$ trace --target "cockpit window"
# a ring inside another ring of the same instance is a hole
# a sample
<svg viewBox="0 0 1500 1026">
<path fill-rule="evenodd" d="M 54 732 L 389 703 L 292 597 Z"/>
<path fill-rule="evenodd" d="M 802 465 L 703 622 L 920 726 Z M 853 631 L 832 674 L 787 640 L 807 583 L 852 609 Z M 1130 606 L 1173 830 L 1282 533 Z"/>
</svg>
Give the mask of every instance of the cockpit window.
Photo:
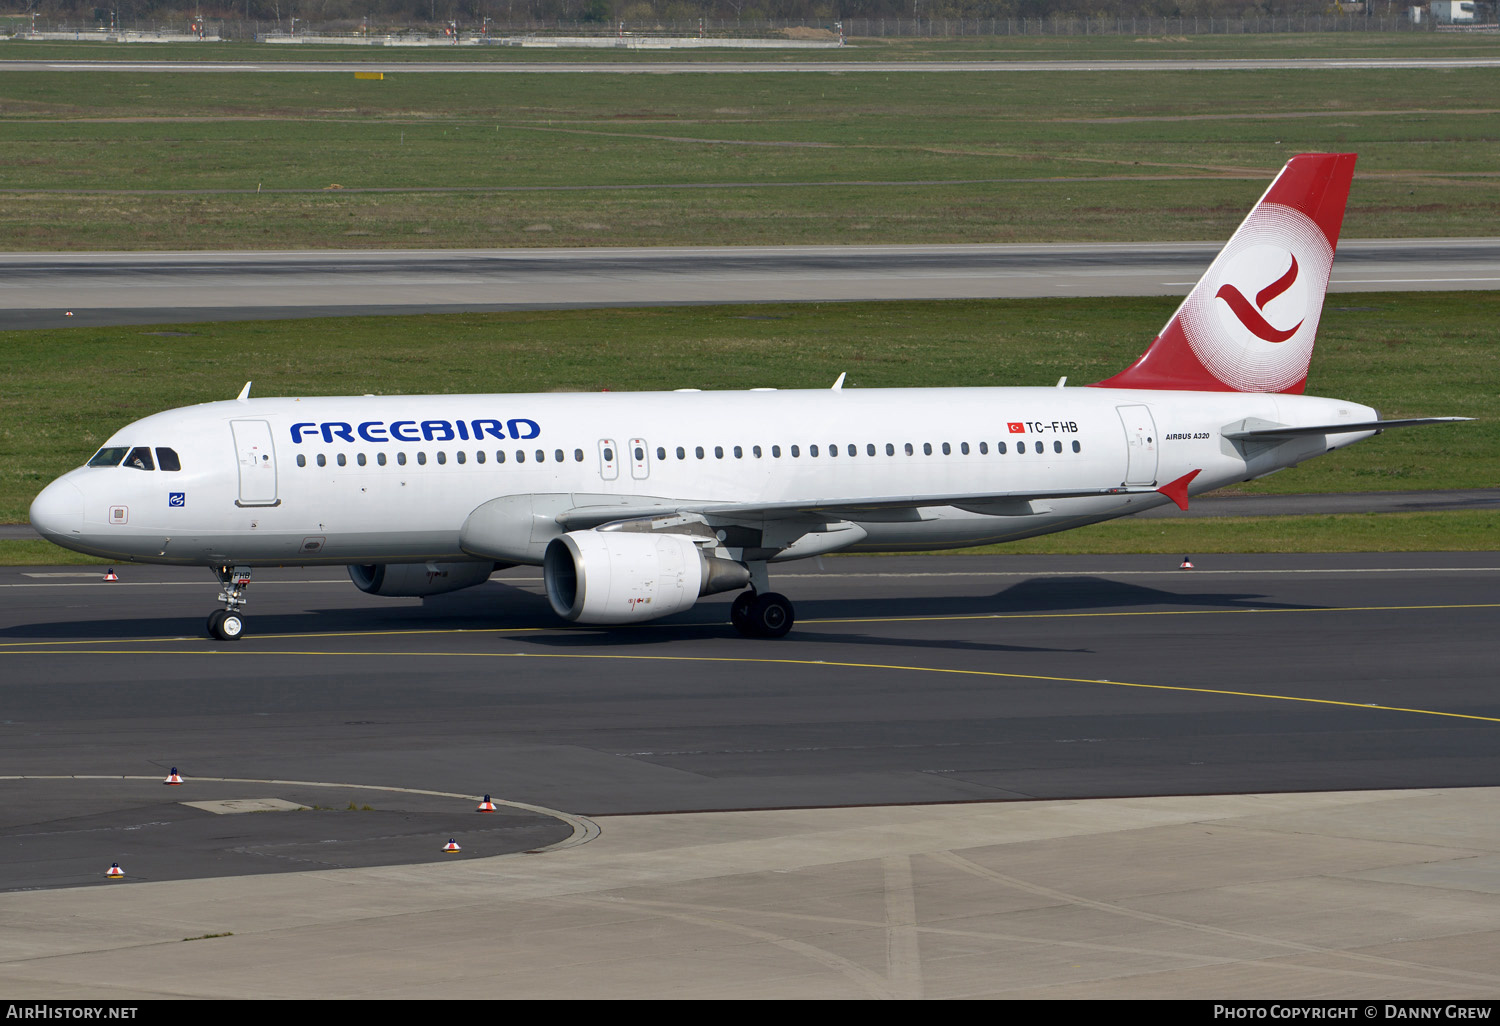
<svg viewBox="0 0 1500 1026">
<path fill-rule="evenodd" d="M 118 466 L 128 451 L 128 447 L 118 446 L 101 448 L 86 464 L 90 467 L 111 467 Z"/>
<path fill-rule="evenodd" d="M 163 471 L 177 472 L 181 470 L 181 463 L 174 449 L 164 447 L 156 447 L 156 452 L 159 469 Z"/>
<path fill-rule="evenodd" d="M 124 466 L 140 470 L 151 471 L 156 468 L 149 447 L 139 446 L 132 449 L 125 459 Z"/>
</svg>

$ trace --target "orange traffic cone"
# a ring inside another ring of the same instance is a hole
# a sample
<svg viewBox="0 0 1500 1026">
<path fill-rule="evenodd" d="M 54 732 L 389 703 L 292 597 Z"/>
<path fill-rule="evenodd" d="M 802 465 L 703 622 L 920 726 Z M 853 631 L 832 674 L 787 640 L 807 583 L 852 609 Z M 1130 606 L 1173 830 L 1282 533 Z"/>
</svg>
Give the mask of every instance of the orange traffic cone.
<svg viewBox="0 0 1500 1026">
<path fill-rule="evenodd" d="M 443 851 L 447 853 L 456 853 L 461 851 L 461 847 L 457 844 L 455 839 L 450 839 L 448 843 L 444 846 Z"/>
<path fill-rule="evenodd" d="M 105 875 L 109 879 L 122 879 L 124 875 L 123 871 L 118 863 L 113 863 Z"/>
<path fill-rule="evenodd" d="M 477 807 L 477 812 L 487 813 L 496 811 L 496 805 L 492 802 L 490 794 L 486 794 L 483 800 Z"/>
<path fill-rule="evenodd" d="M 1180 569 L 1190 569 L 1194 568 L 1194 565 L 1188 557 L 1184 556 L 1180 565 Z"/>
<path fill-rule="evenodd" d="M 184 782 L 176 767 L 172 767 L 171 772 L 163 782 L 165 785 L 182 785 Z"/>
<path fill-rule="evenodd" d="M 119 578 L 112 566 L 106 573 L 103 578 L 103 581 L 108 582 L 115 582 L 119 580 Z"/>
</svg>

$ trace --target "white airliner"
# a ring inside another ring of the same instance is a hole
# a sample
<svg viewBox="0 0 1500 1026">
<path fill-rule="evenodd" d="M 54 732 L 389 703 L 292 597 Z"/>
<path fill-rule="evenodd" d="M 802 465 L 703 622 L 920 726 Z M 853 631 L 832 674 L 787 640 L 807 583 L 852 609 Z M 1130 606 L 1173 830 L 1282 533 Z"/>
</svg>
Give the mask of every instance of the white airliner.
<svg viewBox="0 0 1500 1026">
<path fill-rule="evenodd" d="M 1359 403 L 1302 395 L 1355 161 L 1353 154 L 1306 154 L 1289 162 L 1143 356 L 1126 370 L 1092 387 L 887 389 L 785 391 L 255 398 L 239 398 L 153 414 L 118 431 L 88 462 L 49 485 L 30 506 L 31 523 L 46 539 L 108 560 L 209 566 L 223 589 L 207 630 L 222 640 L 243 635 L 245 591 L 255 565 L 343 564 L 360 590 L 386 596 L 425 596 L 478 585 L 507 564 L 541 565 L 550 604 L 562 618 L 585 624 L 630 624 L 684 611 L 705 595 L 740 589 L 730 619 L 746 636 L 781 637 L 794 623 L 791 603 L 770 589 L 767 564 L 837 551 L 899 551 L 1001 542 L 1109 520 L 1272 472 L 1393 427 L 1463 418 L 1386 419 Z"/>
</svg>

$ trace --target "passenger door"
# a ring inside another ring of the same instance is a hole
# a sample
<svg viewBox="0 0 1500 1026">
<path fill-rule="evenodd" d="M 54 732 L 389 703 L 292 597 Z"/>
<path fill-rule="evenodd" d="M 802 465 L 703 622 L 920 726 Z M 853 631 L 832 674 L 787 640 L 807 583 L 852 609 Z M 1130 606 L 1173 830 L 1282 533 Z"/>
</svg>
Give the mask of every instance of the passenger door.
<svg viewBox="0 0 1500 1026">
<path fill-rule="evenodd" d="M 1124 485 L 1129 486 L 1149 485 L 1155 482 L 1158 464 L 1157 457 L 1158 447 L 1155 441 L 1156 431 L 1154 420 L 1148 407 L 1144 405 L 1122 405 L 1117 408 L 1126 435 L 1127 466 Z"/>
<path fill-rule="evenodd" d="M 238 506 L 279 506 L 276 461 L 269 422 L 261 420 L 235 420 L 231 422 L 237 456 L 239 480 Z"/>
</svg>

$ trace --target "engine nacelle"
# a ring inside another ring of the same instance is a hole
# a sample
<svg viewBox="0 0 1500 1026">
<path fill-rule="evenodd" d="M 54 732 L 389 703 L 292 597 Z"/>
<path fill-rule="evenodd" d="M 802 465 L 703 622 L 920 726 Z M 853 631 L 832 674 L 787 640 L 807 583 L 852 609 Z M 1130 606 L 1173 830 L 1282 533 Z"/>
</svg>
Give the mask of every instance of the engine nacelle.
<svg viewBox="0 0 1500 1026">
<path fill-rule="evenodd" d="M 688 536 L 662 533 L 618 531 L 575 531 L 550 541 L 544 556 L 544 578 L 548 599 L 555 612 L 566 620 L 587 624 L 619 624 L 655 619 L 690 608 L 700 596 L 745 587 L 749 582 L 749 570 L 735 561 L 709 556 Z"/>
<path fill-rule="evenodd" d="M 389 597 L 422 597 L 455 591 L 484 583 L 496 569 L 503 568 L 504 564 L 485 561 L 479 562 L 393 564 L 348 565 L 347 569 L 352 582 L 363 592 Z"/>
</svg>

